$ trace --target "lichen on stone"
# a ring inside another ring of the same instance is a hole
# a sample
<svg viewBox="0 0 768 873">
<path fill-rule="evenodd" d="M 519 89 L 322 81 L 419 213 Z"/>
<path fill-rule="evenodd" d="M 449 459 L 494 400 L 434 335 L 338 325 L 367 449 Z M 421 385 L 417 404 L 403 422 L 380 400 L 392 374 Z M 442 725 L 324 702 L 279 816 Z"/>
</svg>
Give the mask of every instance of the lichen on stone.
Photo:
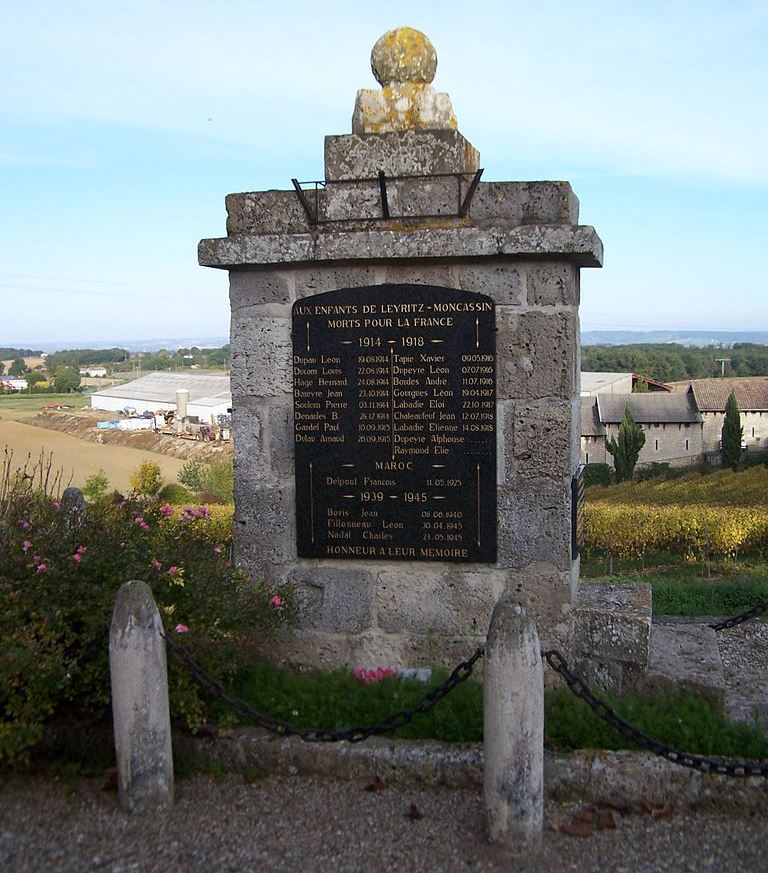
<svg viewBox="0 0 768 873">
<path fill-rule="evenodd" d="M 437 56 L 433 45 L 426 35 L 412 28 L 402 27 L 387 32 L 374 45 L 371 55 L 371 67 L 375 77 L 382 87 L 381 92 L 367 89 L 358 91 L 352 122 L 352 133 L 384 133 L 431 129 L 457 129 L 457 123 L 448 94 L 436 92 L 431 85 L 437 66 Z"/>
</svg>

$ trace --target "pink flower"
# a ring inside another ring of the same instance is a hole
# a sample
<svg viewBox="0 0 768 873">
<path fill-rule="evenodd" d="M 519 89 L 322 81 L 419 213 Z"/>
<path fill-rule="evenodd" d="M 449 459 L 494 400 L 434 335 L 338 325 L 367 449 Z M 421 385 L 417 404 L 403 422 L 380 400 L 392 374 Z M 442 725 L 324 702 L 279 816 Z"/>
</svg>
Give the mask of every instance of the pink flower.
<svg viewBox="0 0 768 873">
<path fill-rule="evenodd" d="M 45 563 L 41 563 L 37 565 L 36 569 L 36 573 L 39 574 L 46 573 L 48 569 L 47 565 Z"/>
<path fill-rule="evenodd" d="M 206 519 L 211 517 L 211 512 L 206 506 L 201 504 L 197 508 L 198 517 L 202 518 L 206 518 Z"/>
<path fill-rule="evenodd" d="M 178 623 L 175 628 L 176 633 L 181 634 L 185 634 L 189 632 L 189 627 L 182 623 Z"/>
<path fill-rule="evenodd" d="M 21 529 L 25 531 L 29 529 L 31 527 L 30 522 L 26 519 L 20 519 L 18 523 Z"/>
<path fill-rule="evenodd" d="M 55 510 L 59 510 L 61 505 L 59 501 L 55 500 L 53 501 L 52 502 L 52 506 Z"/>
<path fill-rule="evenodd" d="M 277 608 L 281 607 L 283 604 L 283 599 L 279 595 L 275 595 L 270 598 L 269 603 L 270 606 Z"/>
<path fill-rule="evenodd" d="M 81 545 L 79 546 L 78 546 L 76 550 L 77 554 L 84 555 L 87 551 L 87 547 Z"/>
<path fill-rule="evenodd" d="M 134 524 L 140 528 L 143 532 L 147 532 L 149 530 L 149 526 L 145 520 L 141 516 L 137 516 L 134 520 Z"/>
<path fill-rule="evenodd" d="M 378 682 L 388 677 L 396 675 L 396 671 L 393 667 L 383 666 L 384 667 L 371 668 L 357 667 L 353 672 L 354 676 L 361 682 L 365 684 L 370 684 Z"/>
<path fill-rule="evenodd" d="M 40 562 L 41 560 L 41 556 L 38 554 L 34 554 L 32 558 L 32 560 L 36 563 Z"/>
<path fill-rule="evenodd" d="M 151 560 L 151 565 L 154 570 L 158 571 L 160 570 L 162 566 L 161 562 L 156 559 Z"/>
<path fill-rule="evenodd" d="M 164 504 L 164 505 L 160 507 L 160 511 L 165 517 L 169 517 L 173 515 L 174 511 L 174 507 L 168 504 Z"/>
<path fill-rule="evenodd" d="M 173 565 L 167 570 L 167 574 L 172 577 L 179 576 L 182 571 L 180 567 Z"/>
<path fill-rule="evenodd" d="M 33 544 L 28 540 L 24 540 L 22 544 L 22 549 L 25 554 Z"/>
<path fill-rule="evenodd" d="M 72 560 L 76 563 L 80 563 L 82 559 L 82 555 L 80 553 L 76 553 L 72 556 Z"/>
<path fill-rule="evenodd" d="M 223 550 L 221 546 L 216 546 L 213 548 L 213 552 L 218 555 L 221 555 Z"/>
</svg>

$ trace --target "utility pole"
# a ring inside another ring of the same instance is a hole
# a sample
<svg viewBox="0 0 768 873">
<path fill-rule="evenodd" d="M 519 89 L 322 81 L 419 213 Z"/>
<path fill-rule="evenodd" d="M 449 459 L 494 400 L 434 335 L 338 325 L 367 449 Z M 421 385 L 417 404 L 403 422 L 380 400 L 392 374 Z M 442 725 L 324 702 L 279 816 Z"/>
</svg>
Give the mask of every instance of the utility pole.
<svg viewBox="0 0 768 873">
<path fill-rule="evenodd" d="M 721 377 L 724 377 L 725 368 L 725 364 L 730 362 L 731 358 L 721 358 L 719 359 L 715 359 L 715 363 L 720 363 L 721 367 Z"/>
</svg>

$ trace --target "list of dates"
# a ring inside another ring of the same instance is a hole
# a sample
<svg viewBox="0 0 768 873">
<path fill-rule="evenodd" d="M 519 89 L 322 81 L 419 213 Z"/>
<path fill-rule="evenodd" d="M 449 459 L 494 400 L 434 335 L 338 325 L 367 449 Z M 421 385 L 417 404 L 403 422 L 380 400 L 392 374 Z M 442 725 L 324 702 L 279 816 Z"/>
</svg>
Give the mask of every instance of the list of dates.
<svg viewBox="0 0 768 873">
<path fill-rule="evenodd" d="M 299 557 L 337 559 L 471 562 L 496 562 L 496 381 L 494 301 L 484 295 L 431 286 L 383 285 L 370 288 L 345 289 L 318 295 L 294 303 L 292 323 L 297 546 Z"/>
</svg>

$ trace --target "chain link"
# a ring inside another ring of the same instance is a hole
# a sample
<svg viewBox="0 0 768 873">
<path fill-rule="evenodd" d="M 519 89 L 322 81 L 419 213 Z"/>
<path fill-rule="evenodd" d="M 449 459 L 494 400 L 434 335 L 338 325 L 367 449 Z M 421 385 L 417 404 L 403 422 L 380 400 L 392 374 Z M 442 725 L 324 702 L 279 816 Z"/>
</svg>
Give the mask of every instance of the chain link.
<svg viewBox="0 0 768 873">
<path fill-rule="evenodd" d="M 731 628 L 741 624 L 754 618 L 768 610 L 768 600 L 742 613 L 709 625 L 710 628 L 719 631 Z"/>
<path fill-rule="evenodd" d="M 471 675 L 475 664 L 484 654 L 484 648 L 478 648 L 470 658 L 457 665 L 445 682 L 425 694 L 412 708 L 394 713 L 374 724 L 332 731 L 318 728 L 303 728 L 259 712 L 246 702 L 229 693 L 219 681 L 205 672 L 194 660 L 188 649 L 179 642 L 165 634 L 166 642 L 179 663 L 186 667 L 196 680 L 240 715 L 268 731 L 284 736 L 296 736 L 307 742 L 330 742 L 347 741 L 353 743 L 360 742 L 374 735 L 390 733 L 404 726 L 417 716 L 426 713 Z"/>
<path fill-rule="evenodd" d="M 768 776 L 768 761 L 744 761 L 736 759 L 707 757 L 682 752 L 653 737 L 625 720 L 619 715 L 603 700 L 595 696 L 583 680 L 572 672 L 562 655 L 556 650 L 542 651 L 542 656 L 552 668 L 564 679 L 570 690 L 590 707 L 597 716 L 620 732 L 622 736 L 639 746 L 674 763 L 705 773 L 714 773 L 737 777 Z"/>
<path fill-rule="evenodd" d="M 188 649 L 179 642 L 166 635 L 166 642 L 177 661 L 186 668 L 197 682 L 210 691 L 235 712 L 270 732 L 283 736 L 296 736 L 307 742 L 360 742 L 374 735 L 390 733 L 406 725 L 416 717 L 429 711 L 455 688 L 469 678 L 477 661 L 484 656 L 484 649 L 479 647 L 469 659 L 458 664 L 445 682 L 428 692 L 411 708 L 394 713 L 374 724 L 337 730 L 327 730 L 319 728 L 303 728 L 260 712 L 245 701 L 229 693 L 219 681 L 207 673 L 196 663 Z M 547 650 L 540 653 L 551 668 L 563 678 L 572 693 L 586 703 L 598 717 L 616 729 L 625 739 L 674 763 L 705 773 L 712 773 L 737 777 L 753 777 L 768 776 L 768 761 L 744 761 L 736 759 L 703 756 L 682 752 L 655 738 L 624 719 L 602 699 L 594 695 L 583 679 L 572 672 L 562 654 L 556 650 Z"/>
</svg>

